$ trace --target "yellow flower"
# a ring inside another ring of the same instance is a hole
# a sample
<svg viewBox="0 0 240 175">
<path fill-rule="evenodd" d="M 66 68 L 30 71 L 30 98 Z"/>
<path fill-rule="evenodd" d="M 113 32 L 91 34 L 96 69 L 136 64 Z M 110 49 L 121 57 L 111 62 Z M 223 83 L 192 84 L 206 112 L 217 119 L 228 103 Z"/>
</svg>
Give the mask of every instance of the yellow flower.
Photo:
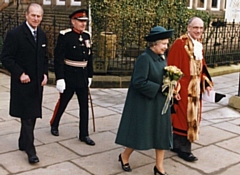
<svg viewBox="0 0 240 175">
<path fill-rule="evenodd" d="M 166 71 L 164 77 L 163 76 L 163 81 L 162 90 L 163 94 L 167 96 L 167 98 L 165 102 L 164 106 L 162 110 L 162 114 L 166 113 L 167 110 L 170 103 L 171 99 L 173 95 L 174 89 L 177 84 L 177 82 L 183 75 L 182 71 L 178 68 L 175 66 L 167 66 L 163 69 Z"/>
</svg>

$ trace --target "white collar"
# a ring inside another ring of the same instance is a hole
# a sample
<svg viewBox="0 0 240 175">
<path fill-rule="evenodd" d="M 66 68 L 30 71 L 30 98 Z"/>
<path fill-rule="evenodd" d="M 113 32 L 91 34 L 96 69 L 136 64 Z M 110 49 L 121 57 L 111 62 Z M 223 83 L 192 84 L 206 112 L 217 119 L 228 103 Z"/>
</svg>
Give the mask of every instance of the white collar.
<svg viewBox="0 0 240 175">
<path fill-rule="evenodd" d="M 202 43 L 198 42 L 200 41 L 194 40 L 188 33 L 188 35 L 191 39 L 194 45 L 193 50 L 194 55 L 196 60 L 200 60 L 203 59 L 203 53 L 202 52 L 203 48 Z"/>
<path fill-rule="evenodd" d="M 26 20 L 26 24 L 30 30 L 33 35 L 33 32 L 38 30 L 36 29 L 38 28 L 34 29 L 32 28 Z"/>
</svg>

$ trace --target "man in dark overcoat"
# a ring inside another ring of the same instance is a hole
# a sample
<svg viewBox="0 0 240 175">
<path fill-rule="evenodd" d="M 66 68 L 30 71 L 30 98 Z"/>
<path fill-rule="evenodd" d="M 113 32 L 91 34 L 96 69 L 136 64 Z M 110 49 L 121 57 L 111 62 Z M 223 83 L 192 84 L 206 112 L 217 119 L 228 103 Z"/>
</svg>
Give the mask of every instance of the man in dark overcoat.
<svg viewBox="0 0 240 175">
<path fill-rule="evenodd" d="M 61 117 L 66 108 L 68 104 L 75 92 L 77 96 L 79 105 L 79 116 L 80 120 L 79 125 L 79 140 L 84 142 L 89 145 L 93 146 L 96 143 L 89 137 L 88 128 L 88 119 L 89 115 L 88 108 L 88 88 L 90 87 L 93 74 L 92 54 L 91 45 L 91 40 L 89 32 L 85 31 L 88 19 L 88 9 L 79 9 L 81 10 L 74 11 L 69 17 L 74 28 L 70 28 L 60 31 L 58 38 L 57 43 L 54 54 L 54 64 L 56 79 L 56 87 L 60 94 L 60 97 L 56 105 L 52 118 L 50 122 L 52 135 L 59 136 L 59 130 L 58 130 Z"/>
<path fill-rule="evenodd" d="M 25 13 L 26 21 L 19 26 L 7 33 L 4 43 L 1 55 L 1 60 L 3 65 L 11 74 L 10 106 L 10 116 L 21 118 L 21 128 L 19 140 L 19 150 L 25 151 L 27 154 L 29 163 L 35 163 L 39 162 L 34 144 L 34 130 L 36 118 L 42 118 L 42 100 L 43 86 L 47 84 L 48 66 L 48 57 L 46 56 L 47 50 L 47 41 L 45 33 L 38 27 L 41 21 L 42 21 L 43 11 L 42 7 L 36 3 L 31 3 Z"/>
</svg>

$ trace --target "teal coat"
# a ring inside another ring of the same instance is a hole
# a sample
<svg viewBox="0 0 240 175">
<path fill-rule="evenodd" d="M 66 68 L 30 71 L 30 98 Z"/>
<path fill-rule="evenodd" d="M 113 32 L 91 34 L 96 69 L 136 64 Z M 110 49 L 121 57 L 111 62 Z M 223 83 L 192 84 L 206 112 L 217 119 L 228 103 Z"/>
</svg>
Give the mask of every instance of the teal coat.
<svg viewBox="0 0 240 175">
<path fill-rule="evenodd" d="M 167 65 L 166 60 L 164 60 L 158 55 L 154 53 L 151 49 L 147 48 L 144 53 L 139 56 L 136 61 L 126 99 L 117 135 L 115 143 L 128 147 L 139 150 L 155 149 L 159 149 L 168 150 L 172 145 L 172 133 L 170 113 L 170 107 L 164 115 L 161 115 L 162 110 L 166 99 L 166 96 L 161 92 L 161 88 L 163 80 L 164 68 Z"/>
</svg>

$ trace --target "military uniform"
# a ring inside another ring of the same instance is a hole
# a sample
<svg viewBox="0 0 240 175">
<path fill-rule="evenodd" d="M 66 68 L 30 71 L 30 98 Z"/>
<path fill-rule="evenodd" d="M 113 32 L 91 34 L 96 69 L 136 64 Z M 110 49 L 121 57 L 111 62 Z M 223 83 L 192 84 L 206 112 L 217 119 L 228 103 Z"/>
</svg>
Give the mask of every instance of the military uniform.
<svg viewBox="0 0 240 175">
<path fill-rule="evenodd" d="M 84 31 L 80 34 L 76 33 L 74 30 L 70 29 L 65 29 L 67 30 L 60 31 L 60 32 L 55 50 L 54 67 L 55 71 L 56 79 L 65 79 L 67 87 L 68 86 L 78 88 L 83 87 L 87 87 L 88 85 L 88 78 L 93 76 L 92 55 L 91 51 L 90 38 L 90 34 L 86 31 Z"/>
<path fill-rule="evenodd" d="M 56 80 L 64 79 L 66 86 L 66 88 L 63 93 L 60 93 L 60 97 L 55 107 L 54 113 L 50 122 L 51 128 L 55 128 L 58 133 L 58 128 L 61 116 L 66 108 L 68 103 L 76 91 L 79 104 L 80 111 L 79 136 L 80 140 L 85 137 L 89 135 L 88 132 L 88 78 L 92 78 L 93 72 L 91 42 L 90 34 L 86 31 L 80 32 L 70 28 L 60 32 L 55 50 L 54 64 Z"/>
</svg>

